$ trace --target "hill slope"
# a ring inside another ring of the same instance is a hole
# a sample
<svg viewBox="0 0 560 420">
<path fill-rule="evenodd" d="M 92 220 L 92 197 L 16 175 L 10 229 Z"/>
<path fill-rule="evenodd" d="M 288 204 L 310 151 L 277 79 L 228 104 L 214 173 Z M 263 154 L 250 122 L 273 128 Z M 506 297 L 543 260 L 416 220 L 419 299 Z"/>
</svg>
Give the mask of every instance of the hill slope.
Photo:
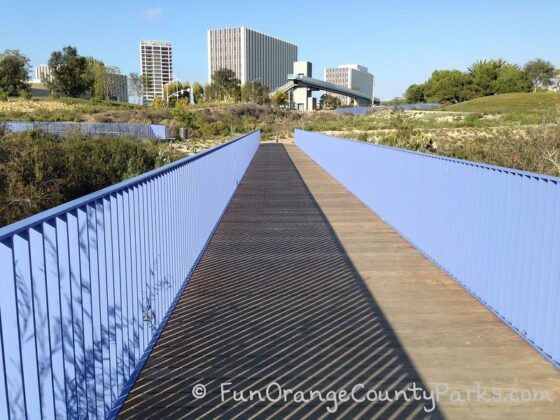
<svg viewBox="0 0 560 420">
<path fill-rule="evenodd" d="M 447 106 L 442 110 L 461 112 L 490 113 L 539 113 L 543 111 L 552 109 L 556 105 L 560 104 L 560 94 L 551 92 L 538 92 L 536 93 L 511 93 L 477 98 L 457 104 Z"/>
</svg>

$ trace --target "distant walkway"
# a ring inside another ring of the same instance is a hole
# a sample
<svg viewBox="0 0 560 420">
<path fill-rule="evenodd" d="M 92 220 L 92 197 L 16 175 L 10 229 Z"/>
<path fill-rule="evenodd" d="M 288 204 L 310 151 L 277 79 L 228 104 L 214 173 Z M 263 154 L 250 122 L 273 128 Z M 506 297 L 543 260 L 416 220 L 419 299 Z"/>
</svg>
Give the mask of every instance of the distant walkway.
<svg viewBox="0 0 560 420">
<path fill-rule="evenodd" d="M 357 384 L 379 391 L 404 390 L 413 383 L 420 388 L 447 386 L 450 391 L 430 414 L 423 409 L 432 407 L 431 401 L 341 403 L 335 416 L 353 418 L 428 417 L 489 417 L 552 418 L 560 412 L 560 373 L 498 319 L 359 202 L 294 145 L 262 144 L 175 310 L 120 413 L 122 417 L 241 417 L 315 418 L 331 414 L 326 411 L 333 403 L 249 402 L 221 401 L 220 383 L 231 382 L 231 390 L 263 390 L 272 382 L 278 382 L 284 389 L 329 391 L 350 390 Z M 486 387 L 546 390 L 556 402 L 515 403 L 475 401 L 455 404 L 448 401 L 451 391 L 466 393 L 478 383 Z M 194 384 L 205 384 L 208 394 L 197 401 L 191 393 Z"/>
</svg>

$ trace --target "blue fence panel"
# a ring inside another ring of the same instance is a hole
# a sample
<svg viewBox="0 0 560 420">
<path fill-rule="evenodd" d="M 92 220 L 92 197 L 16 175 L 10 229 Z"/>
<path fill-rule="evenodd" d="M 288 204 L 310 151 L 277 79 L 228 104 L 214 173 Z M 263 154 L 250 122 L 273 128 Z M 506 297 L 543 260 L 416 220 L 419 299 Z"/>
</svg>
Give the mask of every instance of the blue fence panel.
<svg viewBox="0 0 560 420">
<path fill-rule="evenodd" d="M 413 104 L 390 105 L 377 105 L 369 107 L 336 108 L 336 115 L 351 115 L 355 116 L 364 115 L 370 112 L 378 110 L 434 110 L 440 107 L 441 105 L 437 103 L 411 103 Z"/>
<path fill-rule="evenodd" d="M 560 290 L 560 178 L 478 163 L 431 155 L 349 140 L 296 129 L 295 136 L 296 144 L 315 161 L 365 204 L 459 282 L 555 364 L 560 364 L 560 306 L 558 302 Z"/>
<path fill-rule="evenodd" d="M 157 125 L 126 123 L 91 123 L 69 122 L 0 122 L 8 131 L 17 132 L 31 131 L 37 129 L 57 136 L 61 136 L 71 132 L 79 132 L 84 135 L 116 135 L 128 135 L 140 139 L 145 139 L 162 140 L 167 138 L 166 126 L 161 125 Z"/>
<path fill-rule="evenodd" d="M 335 111 L 336 115 L 351 115 L 355 116 L 364 115 L 374 110 L 373 109 L 372 107 L 354 107 L 352 108 L 337 108 Z"/>
<path fill-rule="evenodd" d="M 255 131 L 237 139 L 0 229 L 0 418 L 104 418 L 116 414 L 180 294 L 260 143 L 260 131 Z"/>
</svg>

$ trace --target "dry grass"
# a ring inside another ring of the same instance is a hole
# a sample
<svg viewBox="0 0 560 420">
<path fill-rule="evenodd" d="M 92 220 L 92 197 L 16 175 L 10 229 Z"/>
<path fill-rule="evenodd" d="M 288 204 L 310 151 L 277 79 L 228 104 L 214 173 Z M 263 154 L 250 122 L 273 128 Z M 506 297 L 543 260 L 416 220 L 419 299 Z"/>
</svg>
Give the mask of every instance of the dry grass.
<svg viewBox="0 0 560 420">
<path fill-rule="evenodd" d="M 5 102 L 0 102 L 0 113 L 23 113 L 27 114 L 41 111 L 52 112 L 62 110 L 74 110 L 80 108 L 80 105 L 65 102 L 58 100 L 35 100 L 11 99 Z"/>
<path fill-rule="evenodd" d="M 560 108 L 557 114 L 547 117 L 543 124 L 523 125 L 505 125 L 492 127 L 430 128 L 415 128 L 409 125 L 405 125 L 391 129 L 365 130 L 324 131 L 325 134 L 355 139 L 371 143 L 387 145 L 396 147 L 486 163 L 556 176 L 560 176 Z"/>
</svg>

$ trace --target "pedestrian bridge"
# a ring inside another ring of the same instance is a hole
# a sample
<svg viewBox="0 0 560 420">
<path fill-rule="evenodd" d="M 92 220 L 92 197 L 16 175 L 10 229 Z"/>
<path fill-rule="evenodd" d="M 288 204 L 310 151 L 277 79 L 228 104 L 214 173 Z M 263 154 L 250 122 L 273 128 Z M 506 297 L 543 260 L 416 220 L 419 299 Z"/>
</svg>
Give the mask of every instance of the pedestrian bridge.
<svg viewBox="0 0 560 420">
<path fill-rule="evenodd" d="M 0 418 L 195 418 L 298 418 L 337 417 L 360 418 L 471 417 L 556 418 L 560 409 L 559 262 L 560 200 L 557 178 L 366 144 L 297 130 L 294 144 L 260 143 L 259 131 L 6 227 L 0 230 L 1 287 Z"/>
<path fill-rule="evenodd" d="M 346 96 L 355 100 L 362 106 L 380 105 L 380 99 L 376 97 L 373 97 L 373 92 L 362 92 L 310 77 L 297 74 L 288 74 L 287 78 L 287 82 L 283 85 L 277 88 L 275 92 L 286 93 L 298 87 L 305 87 L 314 90 L 318 90 Z"/>
</svg>

